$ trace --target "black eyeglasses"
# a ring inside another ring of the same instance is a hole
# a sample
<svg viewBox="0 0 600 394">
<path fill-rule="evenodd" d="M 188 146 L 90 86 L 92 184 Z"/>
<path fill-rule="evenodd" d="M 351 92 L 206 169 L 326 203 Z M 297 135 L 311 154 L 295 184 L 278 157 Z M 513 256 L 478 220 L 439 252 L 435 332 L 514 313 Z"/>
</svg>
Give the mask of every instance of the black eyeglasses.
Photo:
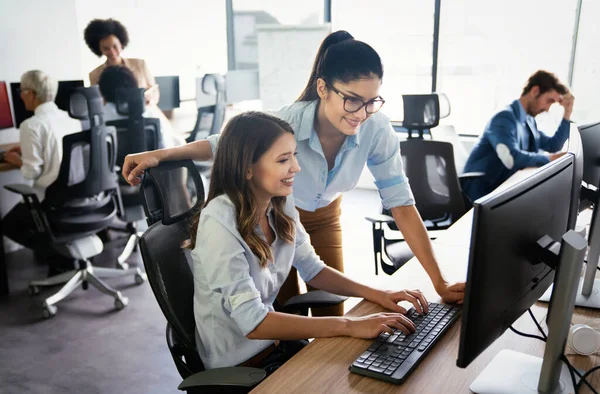
<svg viewBox="0 0 600 394">
<path fill-rule="evenodd" d="M 344 95 L 344 94 L 330 84 L 326 82 L 326 86 L 327 86 L 331 89 L 339 96 L 344 100 L 343 106 L 345 111 L 349 113 L 356 113 L 364 107 L 366 107 L 366 114 L 373 114 L 379 111 L 385 102 L 384 98 L 378 97 L 370 100 L 366 102 L 358 98 Z"/>
</svg>

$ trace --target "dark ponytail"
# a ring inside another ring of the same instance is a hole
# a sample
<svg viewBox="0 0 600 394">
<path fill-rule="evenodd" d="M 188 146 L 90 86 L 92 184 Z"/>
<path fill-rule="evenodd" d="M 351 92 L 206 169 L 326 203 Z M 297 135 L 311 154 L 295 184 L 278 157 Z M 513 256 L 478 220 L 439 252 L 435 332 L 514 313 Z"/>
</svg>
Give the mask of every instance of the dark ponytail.
<svg viewBox="0 0 600 394">
<path fill-rule="evenodd" d="M 329 34 L 323 41 L 317 53 L 307 85 L 299 97 L 296 101 L 312 101 L 318 99 L 317 88 L 317 79 L 322 78 L 331 84 L 335 80 L 339 80 L 345 83 L 358 79 L 374 75 L 381 79 L 383 78 L 383 68 L 380 57 L 372 47 L 361 41 L 355 40 L 351 34 L 346 31 L 341 30 Z"/>
</svg>

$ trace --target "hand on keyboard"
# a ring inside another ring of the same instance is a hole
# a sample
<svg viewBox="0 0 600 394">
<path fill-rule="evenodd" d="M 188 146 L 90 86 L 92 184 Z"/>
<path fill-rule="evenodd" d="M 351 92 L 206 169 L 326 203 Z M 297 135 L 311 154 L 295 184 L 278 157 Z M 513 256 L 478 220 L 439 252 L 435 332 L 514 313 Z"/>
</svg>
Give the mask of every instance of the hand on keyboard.
<svg viewBox="0 0 600 394">
<path fill-rule="evenodd" d="M 409 318 L 403 314 L 395 313 L 379 313 L 360 317 L 349 317 L 347 335 L 356 338 L 375 338 L 383 332 L 389 333 L 391 334 L 399 330 L 403 333 L 408 334 L 414 332 L 416 328 L 414 323 Z"/>
<path fill-rule="evenodd" d="M 428 302 L 420 290 L 405 290 L 399 291 L 379 290 L 376 297 L 370 301 L 377 303 L 383 307 L 394 312 L 405 314 L 408 313 L 406 309 L 397 304 L 402 301 L 407 301 L 413 304 L 415 310 L 419 313 L 428 313 Z"/>
</svg>

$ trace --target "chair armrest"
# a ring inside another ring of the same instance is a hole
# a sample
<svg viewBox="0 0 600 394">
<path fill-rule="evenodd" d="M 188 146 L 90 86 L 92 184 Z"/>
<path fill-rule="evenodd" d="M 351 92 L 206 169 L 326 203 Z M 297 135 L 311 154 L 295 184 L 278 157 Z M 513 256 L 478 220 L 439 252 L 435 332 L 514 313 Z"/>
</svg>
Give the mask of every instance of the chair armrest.
<svg viewBox="0 0 600 394">
<path fill-rule="evenodd" d="M 37 196 L 37 195 L 34 189 L 30 186 L 26 184 L 13 184 L 11 185 L 4 185 L 5 189 L 24 196 Z"/>
<path fill-rule="evenodd" d="M 394 218 L 388 215 L 379 214 L 381 215 L 369 216 L 365 217 L 366 220 L 372 223 L 395 223 Z"/>
<path fill-rule="evenodd" d="M 467 179 L 481 177 L 485 176 L 485 173 L 483 172 L 467 172 L 469 173 L 465 173 L 458 175 L 459 180 L 460 179 Z"/>
<path fill-rule="evenodd" d="M 266 371 L 262 369 L 246 367 L 228 367 L 226 368 L 218 368 L 202 371 L 194 374 L 185 379 L 177 388 L 182 391 L 197 387 L 213 386 L 230 387 L 241 387 L 250 388 L 256 385 L 266 377 Z"/>
<path fill-rule="evenodd" d="M 297 309 L 332 306 L 337 305 L 348 299 L 348 297 L 336 295 L 322 290 L 317 290 L 313 291 L 310 291 L 306 293 L 295 296 L 289 299 L 283 306 L 284 309 Z"/>
</svg>

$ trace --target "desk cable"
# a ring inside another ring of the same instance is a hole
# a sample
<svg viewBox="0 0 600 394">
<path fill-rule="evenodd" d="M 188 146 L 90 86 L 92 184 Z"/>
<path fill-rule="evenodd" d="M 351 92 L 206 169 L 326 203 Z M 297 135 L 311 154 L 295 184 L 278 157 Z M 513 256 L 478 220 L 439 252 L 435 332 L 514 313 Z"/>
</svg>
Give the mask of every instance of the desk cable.
<svg viewBox="0 0 600 394">
<path fill-rule="evenodd" d="M 561 359 L 568 367 L 574 389 L 576 394 L 578 393 L 584 383 L 594 394 L 600 394 L 587 380 L 586 378 L 594 372 L 600 370 L 600 365 L 594 367 L 587 371 L 582 375 L 569 361 L 564 354 L 561 355 Z M 542 336 L 531 334 L 527 334 L 520 331 L 516 329 L 511 325 L 510 330 L 517 334 L 525 337 L 537 339 L 546 342 L 547 340 L 547 336 L 538 322 L 530 308 L 528 310 L 529 314 L 532 319 L 537 327 Z M 575 373 L 580 379 L 579 383 L 577 383 L 575 377 Z"/>
</svg>

